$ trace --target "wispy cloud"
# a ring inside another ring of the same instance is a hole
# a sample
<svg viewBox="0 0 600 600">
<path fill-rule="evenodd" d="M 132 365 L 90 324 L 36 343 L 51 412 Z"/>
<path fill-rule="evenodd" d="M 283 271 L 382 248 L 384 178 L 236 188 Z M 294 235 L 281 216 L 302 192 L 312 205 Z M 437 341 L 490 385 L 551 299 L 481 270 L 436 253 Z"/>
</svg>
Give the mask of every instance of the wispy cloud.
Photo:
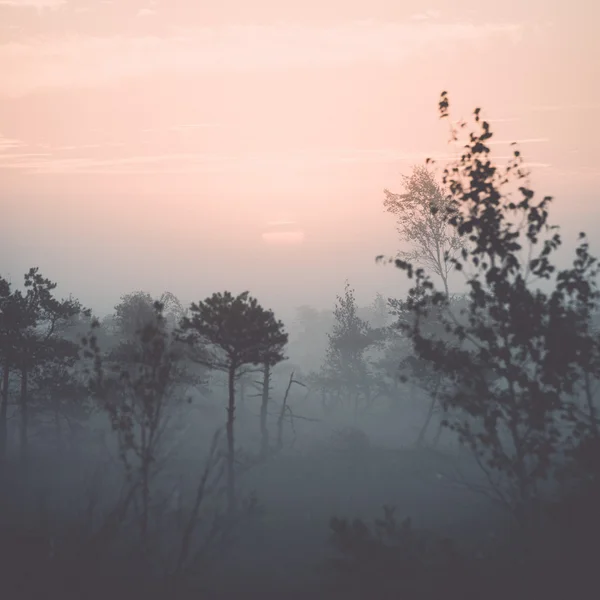
<svg viewBox="0 0 600 600">
<path fill-rule="evenodd" d="M 0 153 L 5 153 L 5 152 L 13 150 L 14 148 L 18 148 L 24 146 L 24 144 L 21 140 L 13 139 L 5 137 L 0 133 Z"/>
<path fill-rule="evenodd" d="M 31 159 L 38 159 L 44 157 L 52 157 L 52 153 L 41 153 L 32 152 L 28 153 L 12 153 L 0 156 L 0 168 L 24 168 L 27 169 L 31 167 L 29 162 L 21 167 L 18 165 L 15 166 L 15 161 L 28 161 Z"/>
<path fill-rule="evenodd" d="M 579 167 L 572 169 L 559 169 L 554 171 L 554 174 L 562 178 L 568 178 L 570 179 L 575 178 L 579 179 L 583 178 L 600 179 L 600 169 L 593 167 Z"/>
<path fill-rule="evenodd" d="M 552 165 L 549 163 L 529 161 L 525 161 L 522 165 L 526 167 L 537 168 L 550 168 Z M 494 158 L 497 160 L 510 160 L 514 158 L 513 156 L 495 156 Z"/>
<path fill-rule="evenodd" d="M 332 149 L 328 151 L 318 151 L 313 148 L 284 154 L 280 152 L 242 155 L 203 153 L 181 153 L 105 158 L 75 157 L 58 157 L 50 155 L 37 155 L 31 160 L 14 161 L 8 156 L 0 155 L 0 168 L 16 170 L 36 174 L 133 174 L 166 173 L 170 174 L 220 172 L 255 172 L 263 170 L 269 172 L 276 168 L 282 170 L 307 169 L 356 164 L 409 163 L 421 162 L 429 157 L 440 161 L 451 159 L 449 155 L 432 152 L 426 153 L 404 152 L 386 149 L 364 151 L 352 149 Z"/>
<path fill-rule="evenodd" d="M 21 8 L 37 9 L 39 11 L 46 9 L 57 9 L 67 5 L 67 0 L 0 0 L 0 7 Z"/>
<path fill-rule="evenodd" d="M 504 118 L 487 119 L 485 120 L 489 123 L 499 123 L 516 122 L 521 120 L 521 118 L 517 117 L 506 117 Z"/>
<path fill-rule="evenodd" d="M 80 151 L 90 149 L 95 149 L 113 147 L 124 147 L 126 143 L 120 142 L 106 142 L 104 143 L 95 143 L 71 145 L 60 145 L 42 144 L 38 144 L 39 148 L 50 149 L 54 152 L 67 151 Z"/>
<path fill-rule="evenodd" d="M 9 155 L 5 157 L 0 154 L 0 168 L 22 170 L 30 173 L 47 174 L 120 173 L 146 173 L 159 171 L 168 173 L 189 172 L 200 172 L 220 163 L 231 163 L 232 157 L 203 154 L 174 154 L 104 158 L 99 159 L 86 157 L 63 158 L 52 156 L 48 159 L 17 162 L 12 161 Z"/>
<path fill-rule="evenodd" d="M 34 38 L 0 44 L 0 93 L 18 96 L 40 88 L 47 88 L 102 85 L 126 78 L 167 72 L 179 73 L 220 72 L 231 70 L 277 69 L 299 67 L 327 67 L 376 62 L 394 63 L 428 52 L 447 48 L 452 44 L 469 43 L 497 37 L 519 40 L 523 26 L 516 24 L 481 24 L 435 21 L 387 23 L 370 20 L 344 23 L 327 27 L 312 27 L 294 24 L 241 26 L 204 27 L 179 30 L 166 37 L 150 36 L 130 37 L 126 36 L 98 37 L 83 36 Z"/>
<path fill-rule="evenodd" d="M 569 105 L 541 105 L 528 107 L 529 111 L 540 112 L 549 112 L 568 111 L 591 110 L 596 110 L 600 109 L 600 104 L 571 104 Z"/>
<path fill-rule="evenodd" d="M 519 144 L 546 143 L 551 140 L 548 138 L 524 138 L 526 139 L 504 140 L 494 140 L 486 143 L 488 145 L 502 145 Z"/>
<path fill-rule="evenodd" d="M 174 131 L 188 131 L 196 129 L 200 129 L 215 128 L 223 127 L 225 125 L 218 123 L 206 122 L 208 123 L 193 123 L 187 124 L 175 125 L 165 128 L 145 128 L 140 131 L 145 132 L 151 132 Z"/>
</svg>

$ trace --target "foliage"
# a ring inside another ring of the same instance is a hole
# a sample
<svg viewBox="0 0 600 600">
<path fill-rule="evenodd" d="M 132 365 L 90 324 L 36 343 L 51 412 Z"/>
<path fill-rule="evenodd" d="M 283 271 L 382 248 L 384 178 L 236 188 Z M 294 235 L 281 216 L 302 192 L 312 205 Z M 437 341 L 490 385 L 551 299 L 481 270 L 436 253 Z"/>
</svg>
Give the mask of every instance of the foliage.
<svg viewBox="0 0 600 600">
<path fill-rule="evenodd" d="M 180 301 L 173 293 L 167 291 L 162 293 L 158 301 L 162 305 L 167 327 L 170 331 L 174 331 L 178 327 L 180 322 L 187 313 Z"/>
<path fill-rule="evenodd" d="M 595 502 L 594 507 L 581 505 L 582 495 L 552 506 L 552 525 L 525 554 L 509 540 L 490 546 L 477 546 L 460 545 L 447 538 L 414 526 L 410 518 L 398 521 L 393 507 L 383 506 L 383 516 L 371 525 L 359 519 L 330 519 L 331 541 L 337 556 L 329 562 L 330 572 L 349 598 L 377 597 L 382 598 L 410 598 L 428 600 L 446 596 L 451 589 L 452 596 L 475 600 L 483 597 L 494 600 L 529 597 L 532 593 L 548 599 L 558 599 L 570 594 L 583 595 L 595 585 L 595 537 L 598 533 L 598 519 L 591 525 L 589 518 L 596 510 L 598 490 L 594 495 L 584 497 Z M 584 521 L 578 518 L 583 507 Z"/>
<path fill-rule="evenodd" d="M 133 339 L 125 338 L 119 351 L 102 352 L 95 335 L 102 327 L 95 321 L 89 334 L 82 340 L 85 358 L 92 361 L 87 371 L 90 389 L 109 419 L 119 450 L 126 477 L 125 487 L 114 511 L 116 522 L 105 524 L 116 538 L 128 548 L 129 569 L 132 565 L 150 570 L 143 571 L 148 578 L 159 566 L 162 574 L 154 579 L 158 585 L 166 584 L 171 593 L 190 576 L 196 574 L 201 563 L 212 552 L 229 543 L 234 523 L 224 523 L 217 506 L 207 506 L 207 499 L 215 497 L 223 476 L 223 456 L 219 449 L 221 430 L 216 430 L 203 466 L 199 470 L 197 483 L 187 511 L 179 509 L 173 523 L 164 508 L 157 476 L 171 454 L 167 448 L 168 436 L 175 432 L 171 426 L 178 409 L 186 405 L 183 385 L 187 382 L 185 358 L 178 336 L 169 330 L 163 304 L 154 302 L 152 315 L 135 334 Z M 138 532 L 136 545 L 128 534 L 128 519 L 132 514 Z M 102 530 L 93 536 L 97 538 L 103 534 Z M 207 512 L 215 513 L 208 519 Z M 114 533 L 118 527 L 120 535 Z"/>
<path fill-rule="evenodd" d="M 184 317 L 181 323 L 182 337 L 192 343 L 207 343 L 212 345 L 212 353 L 205 361 L 208 366 L 227 371 L 232 367 L 236 368 L 248 364 L 258 365 L 266 363 L 275 364 L 283 359 L 283 352 L 288 340 L 282 321 L 276 320 L 272 311 L 263 309 L 255 298 L 245 292 L 235 297 L 229 292 L 215 294 L 201 302 L 191 304 L 189 316 Z"/>
<path fill-rule="evenodd" d="M 144 544 L 148 531 L 151 483 L 159 465 L 163 438 L 180 396 L 179 377 L 182 371 L 178 363 L 179 354 L 174 350 L 174 338 L 166 331 L 162 305 L 156 302 L 153 306 L 154 315 L 136 332 L 137 344 L 130 344 L 124 360 L 115 360 L 115 353 L 110 354 L 107 366 L 93 335 L 83 340 L 87 357 L 94 359 L 94 367 L 90 375 L 90 385 L 109 418 L 113 431 L 117 437 L 120 456 L 132 487 L 138 490 L 141 504 L 140 531 Z"/>
<path fill-rule="evenodd" d="M 32 268 L 25 275 L 24 280 L 25 294 L 20 290 L 14 290 L 11 294 L 10 286 L 2 279 L 2 299 L 1 328 L 3 340 L 2 349 L 12 355 L 15 364 L 20 368 L 27 368 L 52 355 L 55 349 L 52 342 L 56 339 L 55 333 L 74 316 L 84 311 L 76 300 L 58 300 L 53 293 L 57 284 L 42 276 L 37 268 Z"/>
<path fill-rule="evenodd" d="M 380 339 L 379 332 L 373 331 L 368 322 L 359 317 L 358 309 L 353 290 L 347 281 L 343 296 L 338 296 L 334 312 L 335 321 L 332 332 L 328 334 L 329 343 L 326 353 L 325 361 L 318 378 L 325 387 L 344 402 L 350 401 L 354 407 L 355 415 L 361 398 L 368 404 L 371 400 L 371 369 L 365 354 L 368 348 L 372 347 Z"/>
<path fill-rule="evenodd" d="M 90 315 L 75 299 L 58 300 L 54 294 L 57 284 L 41 275 L 38 268 L 32 268 L 24 275 L 24 291 L 18 290 L 11 291 L 11 285 L 5 280 L 0 278 L 0 359 L 3 368 L 2 401 L 0 412 L 0 452 L 4 452 L 6 444 L 9 375 L 12 370 L 18 372 L 21 381 L 19 403 L 19 431 L 22 466 L 25 470 L 28 457 L 28 447 L 30 379 L 35 369 L 41 367 L 49 362 L 72 359 L 76 353 L 74 344 L 62 338 L 59 334 L 79 314 Z"/>
<path fill-rule="evenodd" d="M 449 201 L 444 189 L 436 180 L 435 175 L 427 166 L 415 166 L 410 176 L 403 175 L 404 193 L 399 194 L 384 190 L 385 195 L 384 206 L 386 210 L 396 216 L 398 231 L 402 240 L 412 244 L 412 250 L 401 252 L 397 255 L 404 260 L 414 262 L 430 270 L 440 277 L 448 295 L 448 278 L 452 265 L 451 260 L 463 246 L 463 241 L 454 229 L 447 224 L 446 211 Z"/>
<path fill-rule="evenodd" d="M 374 329 L 381 330 L 385 329 L 388 324 L 389 313 L 388 304 L 386 300 L 381 293 L 377 292 L 374 300 L 370 308 L 372 313 L 371 324 Z"/>
<path fill-rule="evenodd" d="M 136 338 L 139 332 L 147 325 L 153 322 L 156 316 L 154 308 L 154 300 L 148 292 L 138 291 L 121 296 L 119 304 L 115 308 L 114 320 L 119 333 L 127 339 L 131 340 Z"/>
<path fill-rule="evenodd" d="M 333 436 L 333 443 L 336 449 L 342 452 L 356 457 L 368 451 L 371 445 L 369 438 L 365 432 L 355 427 L 347 427 L 334 431 Z"/>
<path fill-rule="evenodd" d="M 235 456 L 234 425 L 236 405 L 235 396 L 235 384 L 240 369 L 246 365 L 258 365 L 273 366 L 284 359 L 284 349 L 288 340 L 288 336 L 281 321 L 276 320 L 273 312 L 260 306 L 257 300 L 245 292 L 235 297 L 229 292 L 214 294 L 203 301 L 191 304 L 190 315 L 182 319 L 178 336 L 192 347 L 200 350 L 195 357 L 197 361 L 209 367 L 228 372 L 227 439 L 227 480 L 228 508 L 230 516 L 234 515 L 236 502 L 235 483 Z M 268 395 L 268 382 L 265 391 Z"/>
<path fill-rule="evenodd" d="M 40 415 L 50 415 L 55 428 L 56 439 L 59 449 L 62 448 L 62 426 L 64 421 L 72 435 L 81 428 L 87 418 L 92 414 L 93 408 L 88 396 L 86 387 L 78 370 L 80 348 L 78 344 L 63 338 L 55 346 L 55 353 L 52 358 L 37 366 L 32 373 L 32 378 L 35 388 L 32 392 L 32 399 L 35 403 L 35 410 Z"/>
<path fill-rule="evenodd" d="M 600 372 L 598 337 L 591 332 L 591 318 L 598 305 L 597 264 L 582 233 L 572 267 L 558 272 L 551 259 L 561 244 L 560 234 L 548 223 L 549 197 L 536 201 L 534 192 L 527 185 L 527 173 L 518 149 L 505 169 L 493 164 L 487 143 L 492 136 L 489 124 L 481 119 L 479 109 L 474 110 L 477 131 L 469 134 L 461 159 L 444 170 L 444 183 L 451 196 L 445 218 L 465 244 L 458 257 L 446 256 L 457 271 L 465 273 L 467 289 L 466 306 L 455 315 L 446 294 L 438 292 L 425 272 L 400 259 L 394 263 L 416 281 L 405 304 L 416 318 L 402 325 L 418 357 L 432 362 L 439 371 L 447 375 L 456 384 L 443 395 L 444 405 L 455 410 L 449 424 L 471 449 L 490 480 L 495 497 L 511 509 L 522 525 L 531 525 L 538 504 L 540 483 L 553 474 L 560 455 L 578 445 L 578 439 L 597 435 L 596 406 L 589 384 Z M 446 334 L 444 340 L 422 327 L 431 309 L 436 310 Z M 440 102 L 441 118 L 448 116 L 448 99 L 444 92 Z M 536 284 L 540 279 L 552 291 L 544 292 Z"/>
<path fill-rule="evenodd" d="M 461 588 L 457 584 L 466 573 L 459 554 L 451 541 L 414 528 L 410 518 L 397 522 L 394 507 L 383 506 L 383 518 L 375 520 L 373 527 L 358 519 L 353 520 L 332 518 L 330 522 L 331 541 L 339 556 L 330 563 L 333 570 L 344 575 L 349 580 L 345 583 L 351 588 L 358 587 L 358 598 L 370 594 L 380 597 L 432 598 L 451 587 L 456 593 Z M 462 588 L 460 594 L 462 598 L 467 590 Z"/>
</svg>

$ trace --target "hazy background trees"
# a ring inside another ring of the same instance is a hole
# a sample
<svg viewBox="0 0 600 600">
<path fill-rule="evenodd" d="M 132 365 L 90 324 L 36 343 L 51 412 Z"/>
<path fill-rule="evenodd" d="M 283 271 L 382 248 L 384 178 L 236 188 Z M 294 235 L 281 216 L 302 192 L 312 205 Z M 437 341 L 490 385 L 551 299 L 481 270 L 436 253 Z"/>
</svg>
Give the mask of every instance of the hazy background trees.
<svg viewBox="0 0 600 600">
<path fill-rule="evenodd" d="M 462 156 L 444 170 L 443 184 L 449 191 L 445 221 L 461 240 L 460 254 L 448 249 L 443 260 L 466 276 L 467 292 L 458 302 L 449 296 L 446 280 L 442 277 L 443 290 L 438 291 L 429 273 L 400 258 L 390 260 L 414 282 L 406 301 L 398 304 L 404 314 L 398 325 L 411 342 L 414 355 L 408 360 L 417 379 L 433 378 L 432 398 L 440 397 L 445 415 L 443 424 L 458 433 L 460 444 L 469 451 L 484 478 L 480 483 L 462 476 L 455 481 L 494 500 L 514 518 L 515 539 L 500 552 L 481 564 L 480 577 L 461 570 L 456 547 L 432 544 L 426 533 L 415 531 L 409 518 L 400 524 L 389 507 L 371 528 L 363 521 L 332 520 L 331 527 L 346 568 L 361 570 L 369 583 L 381 592 L 433 598 L 436 592 L 425 585 L 432 568 L 445 583 L 473 596 L 484 585 L 486 597 L 501 597 L 518 582 L 520 591 L 533 584 L 545 595 L 558 598 L 556 586 L 580 587 L 587 576 L 591 539 L 600 532 L 596 511 L 590 507 L 598 500 L 598 462 L 582 459 L 597 453 L 597 392 L 599 339 L 594 325 L 598 310 L 598 264 L 583 232 L 571 266 L 559 270 L 554 263 L 562 240 L 557 228 L 549 220 L 550 197 L 535 198 L 519 149 L 506 166 L 497 166 L 490 158 L 491 126 L 474 110 L 474 131 L 468 132 Z M 413 578 L 394 577 L 393 570 L 411 569 L 425 568 L 416 589 Z M 564 518 L 575 505 L 586 514 L 573 528 Z M 447 118 L 449 105 L 446 92 L 440 98 L 440 116 Z M 500 579 L 493 572 L 501 563 L 506 570 Z M 456 140 L 465 124 L 452 130 Z M 568 529 L 569 551 L 562 543 Z M 441 386 L 436 374 L 444 377 L 448 385 Z M 552 575 L 546 570 L 551 564 L 556 570 Z M 439 270 L 430 267 L 429 272 L 439 276 Z"/>
<path fill-rule="evenodd" d="M 68 376 L 67 370 L 77 355 L 77 344 L 60 336 L 60 332 L 72 323 L 72 318 L 81 312 L 81 306 L 75 300 L 57 300 L 53 294 L 56 284 L 40 274 L 37 268 L 32 268 L 24 277 L 24 292 L 20 290 L 11 291 L 11 285 L 4 279 L 0 282 L 2 297 L 1 313 L 3 378 L 2 403 L 0 414 L 0 448 L 5 452 L 9 388 L 11 370 L 19 377 L 18 417 L 19 421 L 19 447 L 22 476 L 27 477 L 29 446 L 29 428 L 32 392 L 38 383 L 42 385 L 50 369 L 55 369 L 55 375 Z"/>
</svg>

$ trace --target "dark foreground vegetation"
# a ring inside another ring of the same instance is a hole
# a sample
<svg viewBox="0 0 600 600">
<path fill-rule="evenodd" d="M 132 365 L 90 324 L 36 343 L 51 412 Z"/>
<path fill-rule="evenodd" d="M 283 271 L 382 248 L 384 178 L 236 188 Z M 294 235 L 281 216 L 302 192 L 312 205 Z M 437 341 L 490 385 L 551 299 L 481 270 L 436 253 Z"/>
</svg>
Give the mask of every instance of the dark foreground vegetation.
<svg viewBox="0 0 600 600">
<path fill-rule="evenodd" d="M 283 323 L 248 294 L 218 293 L 185 309 L 171 293 L 156 299 L 141 291 L 123 296 L 113 315 L 99 321 L 75 299 L 58 300 L 54 284 L 32 268 L 20 290 L 0 278 L 0 590 L 5 598 L 336 598 L 576 598 L 596 595 L 600 531 L 600 435 L 597 392 L 600 375 L 597 264 L 582 233 L 571 268 L 555 268 L 561 236 L 549 223 L 550 198 L 538 199 L 528 185 L 528 175 L 518 150 L 505 168 L 493 164 L 487 143 L 492 134 L 476 109 L 473 131 L 467 134 L 461 158 L 438 175 L 430 162 L 405 178 L 405 194 L 386 193 L 385 208 L 398 219 L 398 231 L 412 250 L 389 260 L 413 281 L 406 299 L 377 299 L 367 313 L 357 306 L 350 283 L 337 300 L 321 357 L 311 333 L 324 329 L 315 310 L 302 309 L 300 336 L 291 341 Z M 463 295 L 451 294 L 451 273 L 464 274 Z M 449 113 L 445 93 L 439 102 L 442 119 Z M 452 134 L 460 140 L 466 126 L 461 124 Z"/>
</svg>

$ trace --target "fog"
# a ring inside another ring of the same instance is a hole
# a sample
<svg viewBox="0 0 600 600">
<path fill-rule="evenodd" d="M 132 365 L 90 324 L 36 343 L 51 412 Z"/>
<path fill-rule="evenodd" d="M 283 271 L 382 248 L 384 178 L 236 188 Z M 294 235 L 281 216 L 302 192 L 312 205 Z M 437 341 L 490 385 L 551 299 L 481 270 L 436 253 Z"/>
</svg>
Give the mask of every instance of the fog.
<svg viewBox="0 0 600 600">
<path fill-rule="evenodd" d="M 354 591 L 330 564 L 336 553 L 328 540 L 331 516 L 371 519 L 380 515 L 383 505 L 395 506 L 399 517 L 411 517 L 416 528 L 434 528 L 438 535 L 459 536 L 462 544 L 480 549 L 502 534 L 509 520 L 504 513 L 457 482 L 457 471 L 475 486 L 482 475 L 462 452 L 454 434 L 440 430 L 440 415 L 435 415 L 425 434 L 427 441 L 419 442 L 431 400 L 414 383 L 402 383 L 380 366 L 378 385 L 387 386 L 383 392 L 370 392 L 369 399 L 353 400 L 324 391 L 313 378 L 323 363 L 336 320 L 332 311 L 301 307 L 290 327 L 291 334 L 285 360 L 272 369 L 265 423 L 270 442 L 264 455 L 261 404 L 264 397 L 261 368 L 239 370 L 236 386 L 235 439 L 239 512 L 233 521 L 222 520 L 226 517 L 222 465 L 228 377 L 218 370 L 207 370 L 193 362 L 172 376 L 174 385 L 161 398 L 160 441 L 148 443 L 140 420 L 132 432 L 138 443 L 127 451 L 128 463 L 119 452 L 128 447 L 124 421 L 111 422 L 111 405 L 102 393 L 90 402 L 82 384 L 89 379 L 90 359 L 68 363 L 73 380 L 65 380 L 49 365 L 30 375 L 27 404 L 30 415 L 26 441 L 21 427 L 23 406 L 23 375 L 10 373 L 7 436 L 8 451 L 4 458 L 2 507 L 3 551 L 8 582 L 19 581 L 19 573 L 31 572 L 69 597 L 101 597 L 116 590 L 139 598 L 174 593 L 184 596 L 198 589 L 208 598 L 234 598 L 249 590 L 262 597 L 346 596 Z M 126 558 L 129 541 L 137 539 L 141 507 L 135 503 L 118 521 L 118 536 L 112 529 L 115 511 L 122 509 L 129 494 L 128 471 L 136 478 L 146 442 L 152 450 L 148 536 L 150 571 Z M 111 363 L 129 347 L 125 307 L 136 303 L 125 297 L 96 333 L 105 362 L 105 376 L 111 377 Z M 206 467 L 209 481 L 200 504 L 185 571 L 178 572 L 182 540 L 191 520 Z M 89 318 L 75 319 L 61 334 L 72 341 L 89 335 Z M 380 328 L 393 320 L 373 307 L 359 307 L 360 318 Z M 52 556 L 46 564 L 40 557 L 40 542 L 46 535 L 52 540 Z M 368 352 L 374 366 L 386 354 L 382 347 Z M 213 456 L 209 447 L 216 433 L 220 434 Z M 157 574 L 169 568 L 166 587 Z M 408 353 L 407 343 L 401 343 L 398 360 Z M 134 416 L 139 408 L 134 391 Z"/>
<path fill-rule="evenodd" d="M 100 315 L 109 314 L 123 293 L 141 288 L 157 295 L 168 289 L 187 303 L 201 299 L 218 289 L 251 290 L 265 304 L 289 319 L 297 306 L 307 303 L 328 309 L 347 278 L 363 282 L 357 292 L 367 304 L 377 291 L 392 294 L 402 282 L 375 266 L 374 257 L 381 252 L 394 252 L 397 245 L 393 219 L 383 213 L 380 189 L 369 215 L 341 214 L 335 223 L 310 215 L 290 225 L 274 226 L 284 233 L 281 239 L 263 239 L 263 232 L 269 232 L 268 224 L 241 196 L 228 219 L 213 212 L 211 207 L 226 201 L 221 199 L 206 201 L 190 196 L 166 196 L 102 198 L 96 195 L 82 200 L 43 196 L 25 198 L 18 196 L 8 199 L 8 223 L 4 222 L 2 244 L 5 271 L 17 279 L 32 263 L 53 274 L 63 294 L 73 293 Z M 114 215 L 127 210 L 127 202 L 135 202 L 143 216 L 133 215 L 120 222 L 113 222 Z M 300 226 L 304 237 L 299 243 L 285 236 Z M 329 233 L 332 227 L 344 229 L 343 235 L 332 237 Z M 189 219 L 185 209 L 196 205 L 195 219 Z M 37 233 L 31 237 L 32 226 Z"/>
<path fill-rule="evenodd" d="M 600 253 L 597 201 L 600 149 L 597 8 L 586 2 L 327 0 L 305 2 L 154 0 L 0 0 L 0 596 L 8 598 L 198 598 L 468 598 L 575 597 L 593 585 L 598 535 L 600 316 L 595 263 L 585 258 Z M 550 194 L 549 222 L 560 226 L 562 245 L 550 252 L 548 271 L 540 245 L 552 235 L 542 224 L 545 206 L 508 205 L 532 188 L 535 202 Z M 443 181 L 443 169 L 454 167 L 475 189 L 472 195 Z M 519 231 L 520 248 L 511 247 L 496 223 L 529 223 Z M 405 265 L 375 258 L 400 258 L 424 269 L 436 288 L 430 288 Z M 498 170 L 483 177 L 476 158 L 488 153 Z M 461 141 L 450 143 L 451 129 L 464 119 Z M 450 117 L 444 117 L 444 89 L 450 94 Z M 484 131 L 480 146 L 467 134 Z M 508 187 L 498 175 L 508 165 Z M 473 118 L 479 106 L 486 126 Z"/>
</svg>

